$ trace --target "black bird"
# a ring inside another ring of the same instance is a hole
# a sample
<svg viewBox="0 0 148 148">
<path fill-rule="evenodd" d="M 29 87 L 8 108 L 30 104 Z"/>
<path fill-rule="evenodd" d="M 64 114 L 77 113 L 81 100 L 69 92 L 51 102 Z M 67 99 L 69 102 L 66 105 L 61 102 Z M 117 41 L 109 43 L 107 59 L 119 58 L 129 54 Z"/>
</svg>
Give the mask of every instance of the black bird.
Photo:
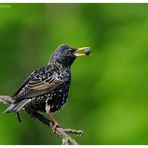
<svg viewBox="0 0 148 148">
<path fill-rule="evenodd" d="M 58 47 L 52 55 L 47 65 L 41 68 L 36 70 L 30 74 L 30 76 L 26 79 L 22 85 L 18 90 L 12 97 L 14 101 L 5 111 L 5 113 L 15 112 L 18 113 L 22 109 L 28 109 L 26 108 L 36 111 L 47 112 L 50 116 L 54 122 L 55 126 L 59 126 L 57 122 L 53 117 L 51 113 L 58 111 L 66 102 L 68 97 L 68 93 L 70 85 L 71 79 L 71 71 L 70 69 L 72 64 L 76 58 L 76 57 L 81 56 L 87 56 L 88 54 L 88 49 L 91 50 L 87 47 L 79 48 L 73 48 L 67 45 L 62 44 Z M 78 52 L 82 50 L 83 50 L 87 51 L 83 53 Z"/>
</svg>

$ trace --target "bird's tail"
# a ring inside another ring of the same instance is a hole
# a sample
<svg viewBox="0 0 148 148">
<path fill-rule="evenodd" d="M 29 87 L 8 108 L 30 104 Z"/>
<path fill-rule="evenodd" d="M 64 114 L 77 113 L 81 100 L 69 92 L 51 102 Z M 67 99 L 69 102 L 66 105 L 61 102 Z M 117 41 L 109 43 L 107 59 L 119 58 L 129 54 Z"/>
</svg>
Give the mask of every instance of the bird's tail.
<svg viewBox="0 0 148 148">
<path fill-rule="evenodd" d="M 31 101 L 31 99 L 24 99 L 26 100 L 22 100 L 19 102 L 15 102 L 10 105 L 4 112 L 5 113 L 15 112 L 19 112 L 25 105 Z"/>
</svg>

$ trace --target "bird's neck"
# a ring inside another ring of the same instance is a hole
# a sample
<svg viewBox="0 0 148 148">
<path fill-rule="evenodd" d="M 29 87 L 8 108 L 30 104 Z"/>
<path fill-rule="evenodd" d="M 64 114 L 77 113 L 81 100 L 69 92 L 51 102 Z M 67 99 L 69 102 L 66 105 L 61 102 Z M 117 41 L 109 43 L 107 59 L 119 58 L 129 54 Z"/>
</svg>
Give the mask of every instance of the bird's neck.
<svg viewBox="0 0 148 148">
<path fill-rule="evenodd" d="M 48 63 L 48 65 L 52 65 L 50 64 L 55 65 L 53 64 L 58 65 L 61 67 L 62 65 L 63 68 L 70 69 L 71 67 L 71 65 L 68 65 L 64 64 L 57 60 L 50 60 Z"/>
</svg>

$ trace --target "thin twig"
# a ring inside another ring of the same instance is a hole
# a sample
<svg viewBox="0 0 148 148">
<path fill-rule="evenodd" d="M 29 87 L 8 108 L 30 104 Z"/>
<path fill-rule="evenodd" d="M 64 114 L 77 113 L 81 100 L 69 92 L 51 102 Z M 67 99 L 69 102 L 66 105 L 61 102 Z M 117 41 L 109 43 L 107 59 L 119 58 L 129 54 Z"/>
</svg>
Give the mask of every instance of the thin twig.
<svg viewBox="0 0 148 148">
<path fill-rule="evenodd" d="M 71 129 L 66 129 L 61 127 L 57 127 L 55 133 L 59 135 L 62 139 L 62 144 L 66 144 L 77 145 L 79 144 L 72 138 L 67 134 L 74 134 L 80 136 L 84 135 L 83 134 L 83 131 L 79 130 Z M 46 118 L 41 114 L 37 112 L 30 110 L 27 108 L 25 108 L 25 111 L 33 118 L 38 120 L 42 123 L 46 125 L 51 127 L 51 129 L 54 125 L 54 123 L 50 120 Z M 13 101 L 11 97 L 9 96 L 0 96 L 0 103 L 9 104 L 13 103 Z"/>
<path fill-rule="evenodd" d="M 75 134 L 81 137 L 83 136 L 83 131 L 81 130 L 69 129 L 64 129 L 64 132 L 68 134 Z"/>
<path fill-rule="evenodd" d="M 0 96 L 0 103 L 9 104 L 13 103 L 13 101 L 11 97 L 9 96 Z"/>
</svg>

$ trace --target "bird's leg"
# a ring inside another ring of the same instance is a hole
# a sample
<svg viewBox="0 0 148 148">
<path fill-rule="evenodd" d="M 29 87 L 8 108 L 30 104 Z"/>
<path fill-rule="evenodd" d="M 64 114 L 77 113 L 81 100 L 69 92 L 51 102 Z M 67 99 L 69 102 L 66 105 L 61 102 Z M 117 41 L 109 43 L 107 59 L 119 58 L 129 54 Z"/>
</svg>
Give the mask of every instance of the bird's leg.
<svg viewBox="0 0 148 148">
<path fill-rule="evenodd" d="M 46 106 L 45 109 L 46 111 L 49 115 L 52 120 L 53 123 L 50 123 L 50 124 L 52 127 L 53 133 L 55 133 L 57 127 L 61 127 L 54 117 L 53 116 L 51 112 L 50 111 L 50 104 L 49 106 L 46 102 Z"/>
<path fill-rule="evenodd" d="M 53 125 L 51 122 L 52 126 L 51 124 L 52 128 L 53 133 L 55 133 L 57 127 L 61 127 L 54 117 L 53 116 L 51 112 L 48 112 L 49 115 L 53 122 Z"/>
<path fill-rule="evenodd" d="M 16 113 L 19 123 L 20 122 L 21 124 L 21 120 L 19 112 Z"/>
</svg>

